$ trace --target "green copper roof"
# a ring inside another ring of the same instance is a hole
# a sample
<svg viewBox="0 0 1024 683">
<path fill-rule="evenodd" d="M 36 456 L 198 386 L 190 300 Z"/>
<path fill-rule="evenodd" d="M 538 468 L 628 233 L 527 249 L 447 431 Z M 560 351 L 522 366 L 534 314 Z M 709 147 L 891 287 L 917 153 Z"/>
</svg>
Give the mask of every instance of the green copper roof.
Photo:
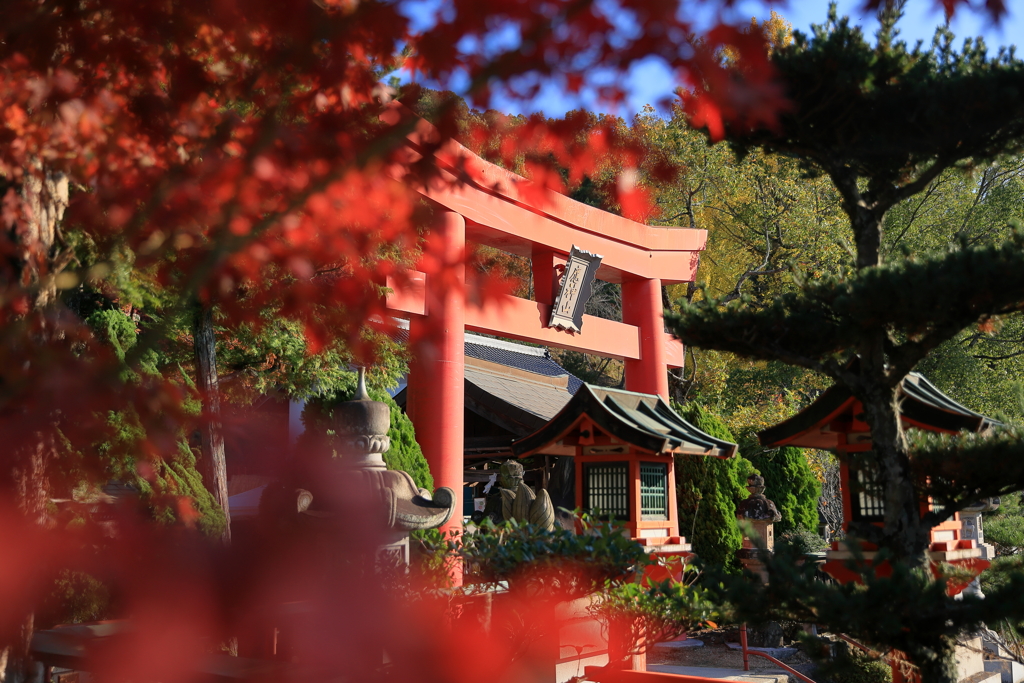
<svg viewBox="0 0 1024 683">
<path fill-rule="evenodd" d="M 545 425 L 533 433 L 512 442 L 512 452 L 520 457 L 540 452 L 566 435 L 581 416 L 585 415 L 602 431 L 638 449 L 655 453 L 685 452 L 727 458 L 735 454 L 736 445 L 709 435 L 684 419 L 660 396 L 607 388 L 584 384 L 558 414 Z"/>
</svg>

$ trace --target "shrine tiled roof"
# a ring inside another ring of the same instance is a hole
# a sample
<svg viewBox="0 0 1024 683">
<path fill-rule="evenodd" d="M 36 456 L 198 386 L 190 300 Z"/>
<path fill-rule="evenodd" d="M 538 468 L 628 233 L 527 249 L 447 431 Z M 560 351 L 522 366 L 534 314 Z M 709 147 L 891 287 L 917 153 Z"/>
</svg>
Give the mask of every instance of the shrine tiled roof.
<svg viewBox="0 0 1024 683">
<path fill-rule="evenodd" d="M 546 348 L 533 346 L 471 334 L 465 334 L 465 399 L 467 408 L 504 429 L 510 434 L 500 447 L 506 450 L 512 436 L 529 434 L 552 418 L 568 402 L 583 383 L 554 360 Z M 405 389 L 394 395 L 400 406 L 405 404 Z M 492 450 L 500 440 L 495 437 L 489 440 L 485 450 Z"/>
<path fill-rule="evenodd" d="M 553 359 L 546 348 L 529 346 L 522 344 L 470 334 L 465 334 L 465 357 L 492 362 L 549 377 L 568 376 L 567 389 L 573 395 L 584 382 L 570 373 Z"/>
<path fill-rule="evenodd" d="M 866 425 L 860 429 L 853 429 L 854 420 L 863 424 L 860 403 L 847 388 L 837 385 L 827 390 L 809 406 L 787 420 L 760 432 L 758 436 L 762 445 L 772 447 L 791 446 L 829 450 L 837 450 L 841 445 L 843 436 L 856 432 L 866 435 Z M 942 392 L 919 373 L 910 373 L 900 384 L 900 410 L 905 427 L 935 432 L 953 433 L 962 431 L 984 432 L 998 422 L 961 405 Z"/>
<path fill-rule="evenodd" d="M 735 454 L 736 444 L 716 438 L 704 432 L 675 412 L 667 402 L 659 396 L 583 384 L 570 401 L 546 424 L 533 433 L 513 441 L 512 452 L 519 457 L 542 452 L 547 448 L 585 429 L 587 421 L 614 441 L 638 449 L 656 454 L 687 453 L 727 458 Z"/>
<path fill-rule="evenodd" d="M 510 405 L 520 409 L 544 421 L 553 417 L 572 397 L 568 387 L 568 379 L 565 375 L 559 376 L 549 376 L 530 373 L 514 367 L 467 357 L 465 365 L 465 376 L 468 392 L 471 385 Z"/>
</svg>

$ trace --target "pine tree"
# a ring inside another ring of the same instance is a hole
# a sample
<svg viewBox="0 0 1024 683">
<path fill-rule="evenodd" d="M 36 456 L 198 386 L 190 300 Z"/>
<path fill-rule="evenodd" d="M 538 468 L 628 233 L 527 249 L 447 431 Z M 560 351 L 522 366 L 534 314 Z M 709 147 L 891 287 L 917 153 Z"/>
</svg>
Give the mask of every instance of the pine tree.
<svg viewBox="0 0 1024 683">
<path fill-rule="evenodd" d="M 966 41 L 958 52 L 947 29 L 939 30 L 930 51 L 896 41 L 896 11 L 883 12 L 882 27 L 873 46 L 845 19 L 838 19 L 833 6 L 827 24 L 775 51 L 771 58 L 792 104 L 772 128 L 729 123 L 720 132 L 739 153 L 760 149 L 795 156 L 809 174 L 826 174 L 840 194 L 851 232 L 851 263 L 838 274 L 811 279 L 794 269 L 795 289 L 762 306 L 745 297 L 723 307 L 711 298 L 684 307 L 670 322 L 685 343 L 764 360 L 778 360 L 820 372 L 849 389 L 862 404 L 871 433 L 875 463 L 885 483 L 885 524 L 850 524 L 850 534 L 879 546 L 894 568 L 891 579 L 866 578 L 867 589 L 818 587 L 776 561 L 771 588 L 758 599 L 749 588 L 735 587 L 729 596 L 742 613 L 754 617 L 808 618 L 864 640 L 905 651 L 927 681 L 955 681 L 953 645 L 957 633 L 1022 610 L 1021 577 L 982 603 L 968 599 L 954 604 L 928 568 L 929 529 L 976 499 L 1024 488 L 1024 451 L 1015 432 L 991 438 L 948 437 L 911 443 L 902 427 L 897 399 L 900 382 L 934 349 L 970 326 L 991 327 L 993 318 L 1024 309 L 1024 232 L 1017 232 L 1004 244 L 972 244 L 963 239 L 943 253 L 917 253 L 883 264 L 881 247 L 886 216 L 893 207 L 921 192 L 950 168 L 968 171 L 1021 148 L 1024 141 L 1024 65 L 1009 49 L 989 58 L 982 41 Z M 919 501 L 931 495 L 943 510 L 920 515 Z"/>
</svg>

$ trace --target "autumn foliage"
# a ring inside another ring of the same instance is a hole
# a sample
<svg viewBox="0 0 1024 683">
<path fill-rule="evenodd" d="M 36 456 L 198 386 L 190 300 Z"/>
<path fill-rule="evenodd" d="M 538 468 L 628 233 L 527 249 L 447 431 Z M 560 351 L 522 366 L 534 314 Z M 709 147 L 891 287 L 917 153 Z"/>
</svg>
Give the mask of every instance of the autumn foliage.
<svg viewBox="0 0 1024 683">
<path fill-rule="evenodd" d="M 126 382 L 124 366 L 138 370 L 145 353 L 159 344 L 168 323 L 155 320 L 120 358 L 62 303 L 79 286 L 98 287 L 127 266 L 150 280 L 181 311 L 195 298 L 216 306 L 230 324 L 265 325 L 268 309 L 303 328 L 310 353 L 338 344 L 357 356 L 373 356 L 366 327 L 385 324 L 381 287 L 413 266 L 443 278 L 447 266 L 429 232 L 434 212 L 416 188 L 437 177 L 436 152 L 449 164 L 465 163 L 450 143 L 458 128 L 452 106 L 435 111 L 436 134 L 408 153 L 416 119 L 381 115 L 418 98 L 417 87 L 393 91 L 384 78 L 399 68 L 443 85 L 459 76 L 473 105 L 485 107 L 496 90 L 528 97 L 544 79 L 559 79 L 570 90 L 583 86 L 596 68 L 623 71 L 654 54 L 678 72 L 687 111 L 714 131 L 726 119 L 738 125 L 773 125 L 784 102 L 758 34 L 721 24 L 696 43 L 680 3 L 620 2 L 617 10 L 578 0 L 495 3 L 465 0 L 448 3 L 428 29 L 414 30 L 402 3 L 346 0 L 295 2 L 216 0 L 7 0 L 0 4 L 0 178 L 4 213 L 0 237 L 0 481 L 0 648 L 23 658 L 39 609 L 60 572 L 88 572 L 110 586 L 112 611 L 128 626 L 88 653 L 99 680 L 193 680 L 209 653 L 236 637 L 245 648 L 285 624 L 277 664 L 250 677 L 313 677 L 342 670 L 353 680 L 370 679 L 385 641 L 401 676 L 429 680 L 500 680 L 501 644 L 445 631 L 443 620 L 418 601 L 396 608 L 395 597 L 356 562 L 338 567 L 308 537 L 269 527 L 260 542 L 218 548 L 191 530 L 196 514 L 188 497 L 166 493 L 178 523 L 154 525 L 147 510 L 73 503 L 54 510 L 53 500 L 77 486 L 103 483 L 109 470 L 92 445 L 111 437 L 110 413 L 130 410 L 136 429 L 131 451 L 138 476 L 153 480 L 197 418 L 186 409 L 195 393 L 180 382 L 141 372 Z M 530 153 L 525 170 L 539 186 L 560 188 L 556 167 L 579 179 L 610 153 L 630 160 L 643 152 L 608 128 L 587 129 L 581 117 L 554 124 L 536 120 L 516 133 L 478 126 L 466 136 L 503 158 Z M 332 556 L 365 557 L 381 530 L 353 523 L 348 534 L 332 538 Z M 624 213 L 643 215 L 643 197 L 628 178 L 614 186 Z M 473 50 L 502 26 L 520 36 L 516 47 Z M 727 44 L 737 52 L 736 69 L 714 57 Z M 448 657 L 450 638 L 479 644 Z M 601 92 L 608 101 L 622 99 L 617 84 Z"/>
</svg>

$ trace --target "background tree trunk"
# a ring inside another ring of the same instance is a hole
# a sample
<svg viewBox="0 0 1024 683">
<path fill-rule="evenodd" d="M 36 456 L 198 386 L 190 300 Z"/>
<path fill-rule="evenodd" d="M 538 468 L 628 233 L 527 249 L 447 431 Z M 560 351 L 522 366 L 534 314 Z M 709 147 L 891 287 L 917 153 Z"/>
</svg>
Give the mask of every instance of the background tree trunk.
<svg viewBox="0 0 1024 683">
<path fill-rule="evenodd" d="M 212 307 L 196 304 L 193 326 L 193 334 L 197 381 L 197 386 L 202 396 L 204 417 L 201 429 L 202 460 L 199 466 L 205 482 L 224 512 L 225 520 L 224 542 L 230 542 L 230 514 L 228 500 L 226 460 L 222 425 L 218 375 L 216 361 L 216 340 L 214 332 Z"/>
<path fill-rule="evenodd" d="M 37 165 L 37 174 L 27 173 L 18 191 L 21 204 L 21 220 L 4 226 L 11 233 L 9 240 L 17 249 L 12 277 L 16 281 L 4 284 L 26 287 L 32 304 L 29 315 L 39 316 L 40 322 L 45 322 L 45 312 L 56 300 L 55 277 L 64 258 L 59 249 L 59 226 L 69 202 L 69 183 L 64 173 L 51 173 Z M 15 440 L 20 443 L 9 451 L 2 482 L 25 517 L 43 526 L 50 525 L 49 503 L 51 498 L 49 468 L 57 458 L 56 415 L 52 425 Z M 17 641 L 0 646 L 0 683 L 20 683 L 42 680 L 42 664 L 32 661 L 29 650 L 34 628 L 34 613 L 25 615 Z M 41 323 L 36 334 L 40 343 L 50 343 L 53 331 L 50 325 Z"/>
</svg>

